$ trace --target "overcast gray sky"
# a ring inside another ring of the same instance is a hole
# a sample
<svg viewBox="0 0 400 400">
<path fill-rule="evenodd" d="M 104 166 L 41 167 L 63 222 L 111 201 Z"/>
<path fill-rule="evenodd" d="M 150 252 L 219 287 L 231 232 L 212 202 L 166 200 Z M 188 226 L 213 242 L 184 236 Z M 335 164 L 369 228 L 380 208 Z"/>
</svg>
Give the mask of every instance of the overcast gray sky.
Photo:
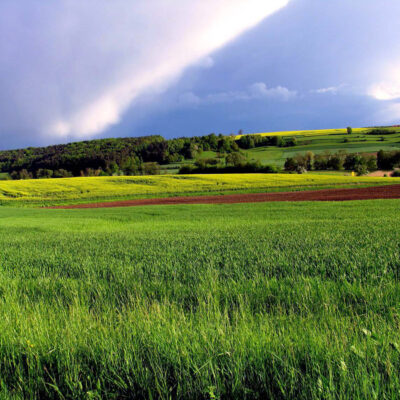
<svg viewBox="0 0 400 400">
<path fill-rule="evenodd" d="M 32 0 L 1 0 L 0 5 L 0 148 L 49 144 L 96 137 L 161 134 L 167 137 L 206 134 L 212 132 L 231 133 L 243 128 L 248 133 L 274 130 L 327 128 L 400 123 L 400 2 L 396 0 L 155 0 L 59 0 L 55 3 Z"/>
</svg>

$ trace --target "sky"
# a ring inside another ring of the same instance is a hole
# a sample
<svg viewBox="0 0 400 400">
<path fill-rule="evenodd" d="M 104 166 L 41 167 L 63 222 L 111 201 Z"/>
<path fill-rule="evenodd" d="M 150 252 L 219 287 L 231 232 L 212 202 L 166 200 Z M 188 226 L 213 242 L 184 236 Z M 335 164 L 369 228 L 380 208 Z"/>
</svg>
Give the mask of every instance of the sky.
<svg viewBox="0 0 400 400">
<path fill-rule="evenodd" d="M 247 133 L 287 130 L 370 126 L 400 123 L 400 2 L 396 0 L 214 0 L 84 0 L 60 0 L 56 2 L 33 0 L 1 0 L 0 5 L 0 149 L 53 144 L 95 138 L 160 134 L 167 138 L 207 134 L 212 132 L 228 134 L 242 130 Z"/>
</svg>

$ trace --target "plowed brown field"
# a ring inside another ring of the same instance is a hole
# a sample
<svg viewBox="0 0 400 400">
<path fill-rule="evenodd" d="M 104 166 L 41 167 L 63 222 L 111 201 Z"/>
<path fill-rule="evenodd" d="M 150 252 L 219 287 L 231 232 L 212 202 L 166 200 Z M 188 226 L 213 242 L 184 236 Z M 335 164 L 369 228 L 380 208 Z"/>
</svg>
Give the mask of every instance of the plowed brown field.
<svg viewBox="0 0 400 400">
<path fill-rule="evenodd" d="M 159 198 L 105 202 L 48 207 L 51 208 L 66 209 L 89 208 L 125 207 L 132 206 L 157 205 L 192 204 L 222 204 L 239 203 L 289 201 L 341 201 L 356 200 L 379 199 L 396 199 L 400 198 L 400 184 L 395 185 L 391 185 L 363 188 L 341 189 L 333 189 L 315 190 L 291 192 L 265 193 L 259 193 L 207 196 L 194 196 Z"/>
</svg>

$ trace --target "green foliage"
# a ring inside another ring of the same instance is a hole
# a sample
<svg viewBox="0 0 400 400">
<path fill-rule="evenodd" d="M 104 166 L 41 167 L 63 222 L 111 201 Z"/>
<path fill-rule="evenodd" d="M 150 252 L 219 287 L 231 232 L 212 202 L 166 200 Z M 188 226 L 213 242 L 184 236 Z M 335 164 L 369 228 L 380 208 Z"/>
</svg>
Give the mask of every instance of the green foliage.
<svg viewBox="0 0 400 400">
<path fill-rule="evenodd" d="M 284 167 L 286 171 L 292 171 L 305 172 L 310 171 L 314 168 L 315 156 L 313 152 L 309 151 L 303 155 L 299 154 L 298 154 L 294 157 L 289 157 L 286 161 Z"/>
<path fill-rule="evenodd" d="M 152 136 L 137 138 L 122 138 L 94 140 L 47 147 L 22 149 L 10 151 L 0 151 L 0 172 L 10 172 L 13 179 L 47 178 L 64 176 L 123 175 L 144 175 L 161 173 L 159 165 L 181 162 L 185 159 L 194 159 L 201 155 L 203 151 L 217 151 L 221 153 L 228 153 L 240 150 L 234 137 L 212 134 L 207 136 L 166 140 L 160 136 Z M 264 141 L 260 137 L 257 141 Z"/>
<path fill-rule="evenodd" d="M 31 179 L 33 178 L 33 174 L 25 169 L 21 169 L 20 171 L 13 171 L 10 173 L 10 177 L 13 179 L 23 180 L 26 179 Z"/>
<path fill-rule="evenodd" d="M 297 161 L 292 157 L 288 157 L 290 158 L 287 158 L 284 165 L 284 169 L 287 171 L 295 171 L 297 169 L 298 165 Z"/>
<path fill-rule="evenodd" d="M 245 399 L 396 399 L 400 390 L 400 343 L 398 335 L 399 275 L 400 262 L 398 244 L 400 220 L 398 200 L 336 203 L 285 203 L 179 206 L 91 210 L 43 210 L 0 208 L 0 288 L 1 374 L 0 397 L 5 398 L 30 398 Z"/>
<path fill-rule="evenodd" d="M 238 140 L 237 141 L 238 146 L 243 149 L 247 149 L 254 148 L 255 146 L 254 135 L 244 135 Z"/>
<path fill-rule="evenodd" d="M 376 128 L 369 130 L 368 129 L 368 134 L 373 135 L 389 135 L 396 134 L 397 132 L 397 130 L 388 128 L 387 127 L 384 127 L 380 128 Z"/>
<path fill-rule="evenodd" d="M 271 145 L 279 147 L 283 147 L 284 143 L 284 142 L 281 136 L 275 136 L 271 137 Z"/>
<path fill-rule="evenodd" d="M 53 170 L 47 169 L 38 169 L 36 173 L 36 177 L 39 179 L 45 179 L 52 178 L 53 174 L 54 174 Z"/>
<path fill-rule="evenodd" d="M 396 151 L 386 152 L 382 150 L 380 150 L 377 154 L 377 165 L 379 169 L 386 170 L 391 170 L 395 168 L 400 166 L 400 151 Z"/>
<path fill-rule="evenodd" d="M 360 176 L 367 175 L 369 171 L 368 170 L 367 166 L 364 164 L 358 164 L 354 169 L 355 173 L 356 171 L 357 176 Z"/>
<path fill-rule="evenodd" d="M 228 155 L 225 160 L 226 164 L 227 165 L 231 165 L 237 167 L 243 165 L 247 162 L 247 160 L 246 156 L 238 152 L 236 152 Z"/>
<path fill-rule="evenodd" d="M 288 157 L 285 163 L 285 171 L 295 171 L 300 169 L 305 170 L 332 170 L 339 171 L 344 169 L 349 170 L 356 171 L 359 176 L 366 174 L 377 169 L 377 157 L 373 155 L 348 154 L 344 151 L 340 151 L 331 155 L 330 151 L 323 154 L 315 155 L 310 151 L 303 155 L 298 153 L 295 157 Z"/>
<path fill-rule="evenodd" d="M 369 135 L 370 128 L 353 128 L 353 135 L 348 137 L 346 129 L 341 130 L 284 132 L 280 133 L 280 136 L 271 136 L 274 134 L 262 134 L 272 139 L 272 138 L 279 139 L 282 143 L 280 147 L 276 147 L 271 144 L 247 150 L 249 160 L 259 160 L 264 164 L 269 164 L 283 167 L 285 162 L 288 157 L 294 157 L 299 153 L 303 154 L 308 151 L 312 151 L 317 156 L 324 155 L 325 152 L 336 153 L 341 150 L 345 150 L 349 153 L 375 153 L 381 149 L 385 151 L 400 151 L 400 127 L 383 128 L 396 133 L 384 136 L 384 141 L 381 140 L 382 135 Z M 284 146 L 284 142 L 291 137 L 296 137 L 297 143 L 295 148 Z"/>
<path fill-rule="evenodd" d="M 25 179 L 33 177 L 54 177 L 74 175 L 74 176 L 85 175 L 85 170 L 102 170 L 111 175 L 119 172 L 122 165 L 127 165 L 127 172 L 137 171 L 137 167 L 132 169 L 130 163 L 140 164 L 144 162 L 153 161 L 162 162 L 167 153 L 165 141 L 161 136 L 151 136 L 140 138 L 130 138 L 102 139 L 44 147 L 23 149 L 0 152 L 0 170 L 4 172 L 12 172 L 13 179 Z"/>
<path fill-rule="evenodd" d="M 283 146 L 286 147 L 293 147 L 297 145 L 297 140 L 294 136 L 294 138 L 289 138 L 287 141 L 283 142 Z"/>
<path fill-rule="evenodd" d="M 195 165 L 197 167 L 203 169 L 201 168 L 206 168 L 211 166 L 215 166 L 220 164 L 220 159 L 216 158 L 204 158 L 196 160 Z M 227 158 L 231 156 L 232 155 L 228 155 Z"/>
<path fill-rule="evenodd" d="M 195 163 L 195 166 L 191 166 L 185 165 L 180 168 L 179 174 L 227 174 L 250 173 L 278 173 L 279 171 L 278 167 L 267 165 L 263 165 L 258 161 L 240 161 L 240 159 L 233 159 L 233 161 L 229 161 L 226 165 L 217 164 L 207 164 L 200 160 Z M 236 165 L 232 163 L 237 161 Z M 229 157 L 228 160 L 232 160 Z"/>
<path fill-rule="evenodd" d="M 146 173 L 143 163 L 157 163 L 164 169 L 177 171 L 183 164 L 191 164 L 205 153 L 214 153 L 203 158 L 215 157 L 215 153 L 219 153 L 221 159 L 232 153 L 239 152 L 241 148 L 247 150 L 248 161 L 283 167 L 286 158 L 295 156 L 294 146 L 299 149 L 295 153 L 311 151 L 316 155 L 323 153 L 325 150 L 334 152 L 340 149 L 346 149 L 350 152 L 375 152 L 382 148 L 388 151 L 399 150 L 400 127 L 378 127 L 376 128 L 355 128 L 351 131 L 358 134 L 352 136 L 352 140 L 348 141 L 346 129 L 276 132 L 246 135 L 228 136 L 211 134 L 206 136 L 186 137 L 166 140 L 161 136 L 152 136 L 137 138 L 124 138 L 102 139 L 36 148 L 30 148 L 7 151 L 0 151 L 0 173 L 6 173 L 14 179 L 24 179 L 37 178 L 39 170 L 53 170 L 53 177 L 86 175 L 88 171 L 97 171 L 101 175 L 142 175 Z"/>
<path fill-rule="evenodd" d="M 260 135 L 256 135 L 252 134 L 254 135 L 242 135 L 238 140 L 237 138 L 235 143 L 236 143 L 240 149 L 249 149 L 257 147 L 268 146 L 276 146 L 279 141 L 281 140 L 277 140 L 276 137 L 269 137 Z"/>
<path fill-rule="evenodd" d="M 354 132 L 353 131 L 352 127 L 347 127 L 347 134 L 350 135 Z"/>
</svg>

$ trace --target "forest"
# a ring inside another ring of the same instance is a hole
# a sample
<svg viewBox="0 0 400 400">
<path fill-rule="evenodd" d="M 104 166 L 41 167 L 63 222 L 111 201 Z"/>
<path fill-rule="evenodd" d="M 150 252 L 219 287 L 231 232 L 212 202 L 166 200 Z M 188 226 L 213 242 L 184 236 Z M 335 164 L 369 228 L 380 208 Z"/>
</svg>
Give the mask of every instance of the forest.
<svg viewBox="0 0 400 400">
<path fill-rule="evenodd" d="M 160 166 L 194 159 L 198 155 L 204 151 L 212 151 L 224 154 L 239 152 L 240 150 L 269 145 L 282 146 L 290 146 L 295 145 L 295 138 L 285 141 L 278 137 L 264 137 L 256 135 L 245 135 L 237 140 L 235 135 L 229 136 L 210 134 L 205 136 L 195 137 L 185 137 L 167 140 L 157 135 L 133 138 L 119 138 L 101 139 L 42 147 L 30 147 L 23 149 L 0 151 L 0 172 L 9 174 L 14 179 L 51 178 L 78 176 L 102 176 L 123 174 L 128 175 L 154 175 L 160 173 Z"/>
<path fill-rule="evenodd" d="M 327 151 L 317 155 L 310 151 L 305 152 L 304 139 L 300 136 L 287 137 L 250 134 L 243 135 L 240 131 L 238 135 L 232 134 L 228 136 L 212 134 L 201 136 L 166 139 L 159 135 L 136 137 L 100 139 L 41 147 L 30 147 L 23 149 L 0 151 L 0 174 L 4 174 L 13 179 L 59 178 L 77 176 L 149 175 L 156 175 L 173 166 L 180 174 L 201 173 L 216 173 L 251 172 L 272 173 L 279 172 L 280 167 L 249 158 L 248 153 L 258 148 L 284 150 L 299 149 L 299 153 L 287 158 L 283 168 L 290 172 L 304 172 L 314 170 L 355 170 L 360 176 L 377 169 L 390 170 L 400 165 L 400 151 L 381 151 L 364 155 L 359 152 L 347 153 L 343 150 L 333 154 Z M 366 131 L 366 135 L 390 135 L 391 131 L 374 129 Z M 344 147 L 351 142 L 345 137 Z M 357 139 L 350 131 L 349 137 Z M 330 135 L 331 141 L 338 135 Z M 210 152 L 210 157 L 204 152 Z"/>
</svg>

